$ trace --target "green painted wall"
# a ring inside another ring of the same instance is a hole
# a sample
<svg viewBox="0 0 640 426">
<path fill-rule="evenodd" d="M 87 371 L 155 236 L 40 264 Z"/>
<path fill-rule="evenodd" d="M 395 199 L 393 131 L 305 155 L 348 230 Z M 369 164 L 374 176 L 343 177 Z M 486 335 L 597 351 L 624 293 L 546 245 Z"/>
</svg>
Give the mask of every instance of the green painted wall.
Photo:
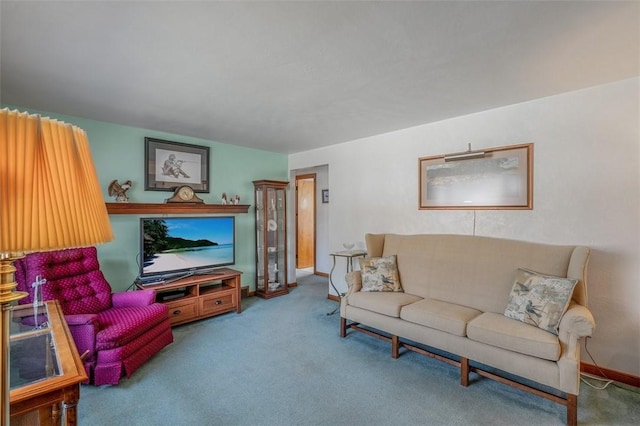
<svg viewBox="0 0 640 426">
<path fill-rule="evenodd" d="M 51 117 L 76 125 L 86 131 L 90 142 L 93 157 L 105 200 L 112 201 L 107 192 L 108 185 L 113 179 L 133 181 L 133 187 L 126 193 L 132 202 L 149 202 L 162 203 L 172 192 L 144 191 L 144 138 L 149 137 L 210 147 L 210 193 L 197 193 L 199 197 L 209 204 L 219 203 L 223 191 L 230 195 L 239 194 L 241 204 L 254 204 L 252 181 L 262 179 L 286 180 L 288 175 L 288 160 L 286 155 L 195 138 L 64 115 L 7 105 L 10 108 Z M 137 258 L 138 252 L 139 218 L 154 215 L 110 215 L 115 240 L 97 247 L 102 270 L 115 291 L 125 290 L 131 285 L 138 274 Z M 255 291 L 255 275 L 254 222 L 253 209 L 249 208 L 249 214 L 236 214 L 236 269 L 243 272 L 241 284 Z"/>
</svg>

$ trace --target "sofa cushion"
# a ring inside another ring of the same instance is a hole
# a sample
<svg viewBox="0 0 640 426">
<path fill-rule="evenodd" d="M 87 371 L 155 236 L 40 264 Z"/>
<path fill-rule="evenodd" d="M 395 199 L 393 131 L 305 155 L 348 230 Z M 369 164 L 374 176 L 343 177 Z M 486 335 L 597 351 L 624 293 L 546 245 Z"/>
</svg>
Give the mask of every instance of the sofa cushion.
<svg viewBox="0 0 640 426">
<path fill-rule="evenodd" d="M 536 327 L 495 313 L 483 313 L 469 322 L 467 326 L 467 337 L 473 340 L 512 351 L 553 361 L 557 361 L 561 355 L 561 350 L 558 338 L 554 335 Z"/>
<path fill-rule="evenodd" d="M 466 337 L 466 328 L 468 322 L 482 313 L 482 312 L 475 309 L 442 301 L 431 299 L 424 299 L 417 302 L 402 307 L 400 315 L 401 319 L 459 336 Z"/>
<path fill-rule="evenodd" d="M 506 316 L 532 325 L 557 335 L 559 323 L 569 303 L 578 280 L 545 275 L 520 268 L 517 273 L 504 314 Z"/>
<path fill-rule="evenodd" d="M 391 255 L 384 257 L 379 257 L 359 258 L 360 267 L 362 278 L 362 286 L 361 291 L 368 292 L 402 292 L 395 255 Z"/>
<path fill-rule="evenodd" d="M 421 297 L 399 292 L 358 292 L 348 296 L 348 301 L 349 305 L 393 317 L 399 318 L 402 307 L 421 300 Z"/>
</svg>

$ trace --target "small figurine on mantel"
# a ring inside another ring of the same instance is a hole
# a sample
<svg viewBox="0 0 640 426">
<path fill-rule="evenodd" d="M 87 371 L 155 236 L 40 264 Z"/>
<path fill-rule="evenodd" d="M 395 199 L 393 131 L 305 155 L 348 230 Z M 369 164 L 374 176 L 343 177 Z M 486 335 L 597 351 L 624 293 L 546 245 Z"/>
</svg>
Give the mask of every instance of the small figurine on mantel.
<svg viewBox="0 0 640 426">
<path fill-rule="evenodd" d="M 228 205 L 226 204 L 233 205 L 237 205 L 240 203 L 240 199 L 239 195 L 235 195 L 235 197 L 228 199 L 225 191 L 222 195 L 221 204 L 224 205 Z"/>
<path fill-rule="evenodd" d="M 117 180 L 113 180 L 108 186 L 108 190 L 109 196 L 115 196 L 115 202 L 128 202 L 129 198 L 127 197 L 126 192 L 128 190 L 132 187 L 132 183 L 129 179 L 122 184 L 119 184 Z"/>
</svg>

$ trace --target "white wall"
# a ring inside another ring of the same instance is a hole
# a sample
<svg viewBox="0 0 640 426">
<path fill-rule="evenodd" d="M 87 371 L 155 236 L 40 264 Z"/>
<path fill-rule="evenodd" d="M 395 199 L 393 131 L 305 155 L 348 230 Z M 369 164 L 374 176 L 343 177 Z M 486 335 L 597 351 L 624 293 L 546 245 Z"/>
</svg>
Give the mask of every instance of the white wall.
<svg viewBox="0 0 640 426">
<path fill-rule="evenodd" d="M 636 375 L 640 374 L 640 190 L 639 108 L 640 79 L 635 78 L 605 85 L 501 108 L 291 155 L 288 166 L 292 170 L 328 163 L 331 200 L 329 207 L 329 250 L 340 250 L 342 241 L 351 240 L 362 242 L 366 232 L 472 234 L 474 227 L 474 213 L 470 211 L 418 211 L 418 157 L 466 150 L 468 142 L 475 149 L 534 142 L 534 209 L 529 211 L 476 211 L 475 234 L 548 243 L 586 245 L 593 249 L 589 271 L 589 305 L 596 319 L 597 328 L 589 344 L 589 350 L 599 365 Z M 341 291 L 345 288 L 344 267 L 336 269 L 335 281 Z M 584 353 L 583 360 L 592 362 Z"/>
</svg>

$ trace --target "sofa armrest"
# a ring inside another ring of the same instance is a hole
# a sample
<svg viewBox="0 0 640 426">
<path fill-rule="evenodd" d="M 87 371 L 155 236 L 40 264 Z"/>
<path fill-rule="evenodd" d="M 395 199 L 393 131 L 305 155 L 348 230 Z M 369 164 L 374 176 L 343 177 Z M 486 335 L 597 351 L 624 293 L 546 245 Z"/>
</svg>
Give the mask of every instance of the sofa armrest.
<svg viewBox="0 0 640 426">
<path fill-rule="evenodd" d="M 572 303 L 565 313 L 559 325 L 559 332 L 558 336 L 562 352 L 562 357 L 564 361 L 575 362 L 579 362 L 580 358 L 580 347 L 579 345 L 580 339 L 591 335 L 595 327 L 595 321 L 590 311 L 584 306 L 574 303 Z M 562 359 L 558 362 L 562 362 Z"/>
<path fill-rule="evenodd" d="M 572 303 L 563 316 L 559 325 L 560 336 L 564 333 L 575 336 L 578 340 L 583 337 L 591 336 L 595 327 L 595 321 L 590 311 L 584 306 L 574 303 Z"/>
<path fill-rule="evenodd" d="M 340 312 L 342 318 L 346 318 L 346 308 L 348 304 L 348 297 L 353 294 L 360 291 L 362 287 L 362 279 L 361 272 L 358 270 L 349 272 L 345 276 L 345 280 L 347 284 L 348 288 L 347 292 L 341 297 L 340 304 Z"/>
<path fill-rule="evenodd" d="M 145 306 L 150 305 L 155 302 L 155 297 L 156 293 L 155 290 L 149 289 L 145 289 L 141 290 L 115 293 L 112 294 L 112 301 L 113 307 L 118 308 L 130 306 Z"/>
<path fill-rule="evenodd" d="M 580 354 L 581 356 L 580 339 L 591 336 L 595 326 L 595 321 L 590 311 L 584 306 L 576 303 L 572 303 L 563 316 L 559 325 L 559 340 L 561 348 L 561 355 L 558 361 L 560 382 L 559 389 L 569 393 L 578 394 L 580 385 Z"/>
<path fill-rule="evenodd" d="M 346 274 L 345 279 L 348 286 L 348 290 L 345 296 L 352 294 L 361 290 L 362 286 L 362 278 L 361 273 L 358 269 L 358 271 L 353 271 Z"/>
</svg>

